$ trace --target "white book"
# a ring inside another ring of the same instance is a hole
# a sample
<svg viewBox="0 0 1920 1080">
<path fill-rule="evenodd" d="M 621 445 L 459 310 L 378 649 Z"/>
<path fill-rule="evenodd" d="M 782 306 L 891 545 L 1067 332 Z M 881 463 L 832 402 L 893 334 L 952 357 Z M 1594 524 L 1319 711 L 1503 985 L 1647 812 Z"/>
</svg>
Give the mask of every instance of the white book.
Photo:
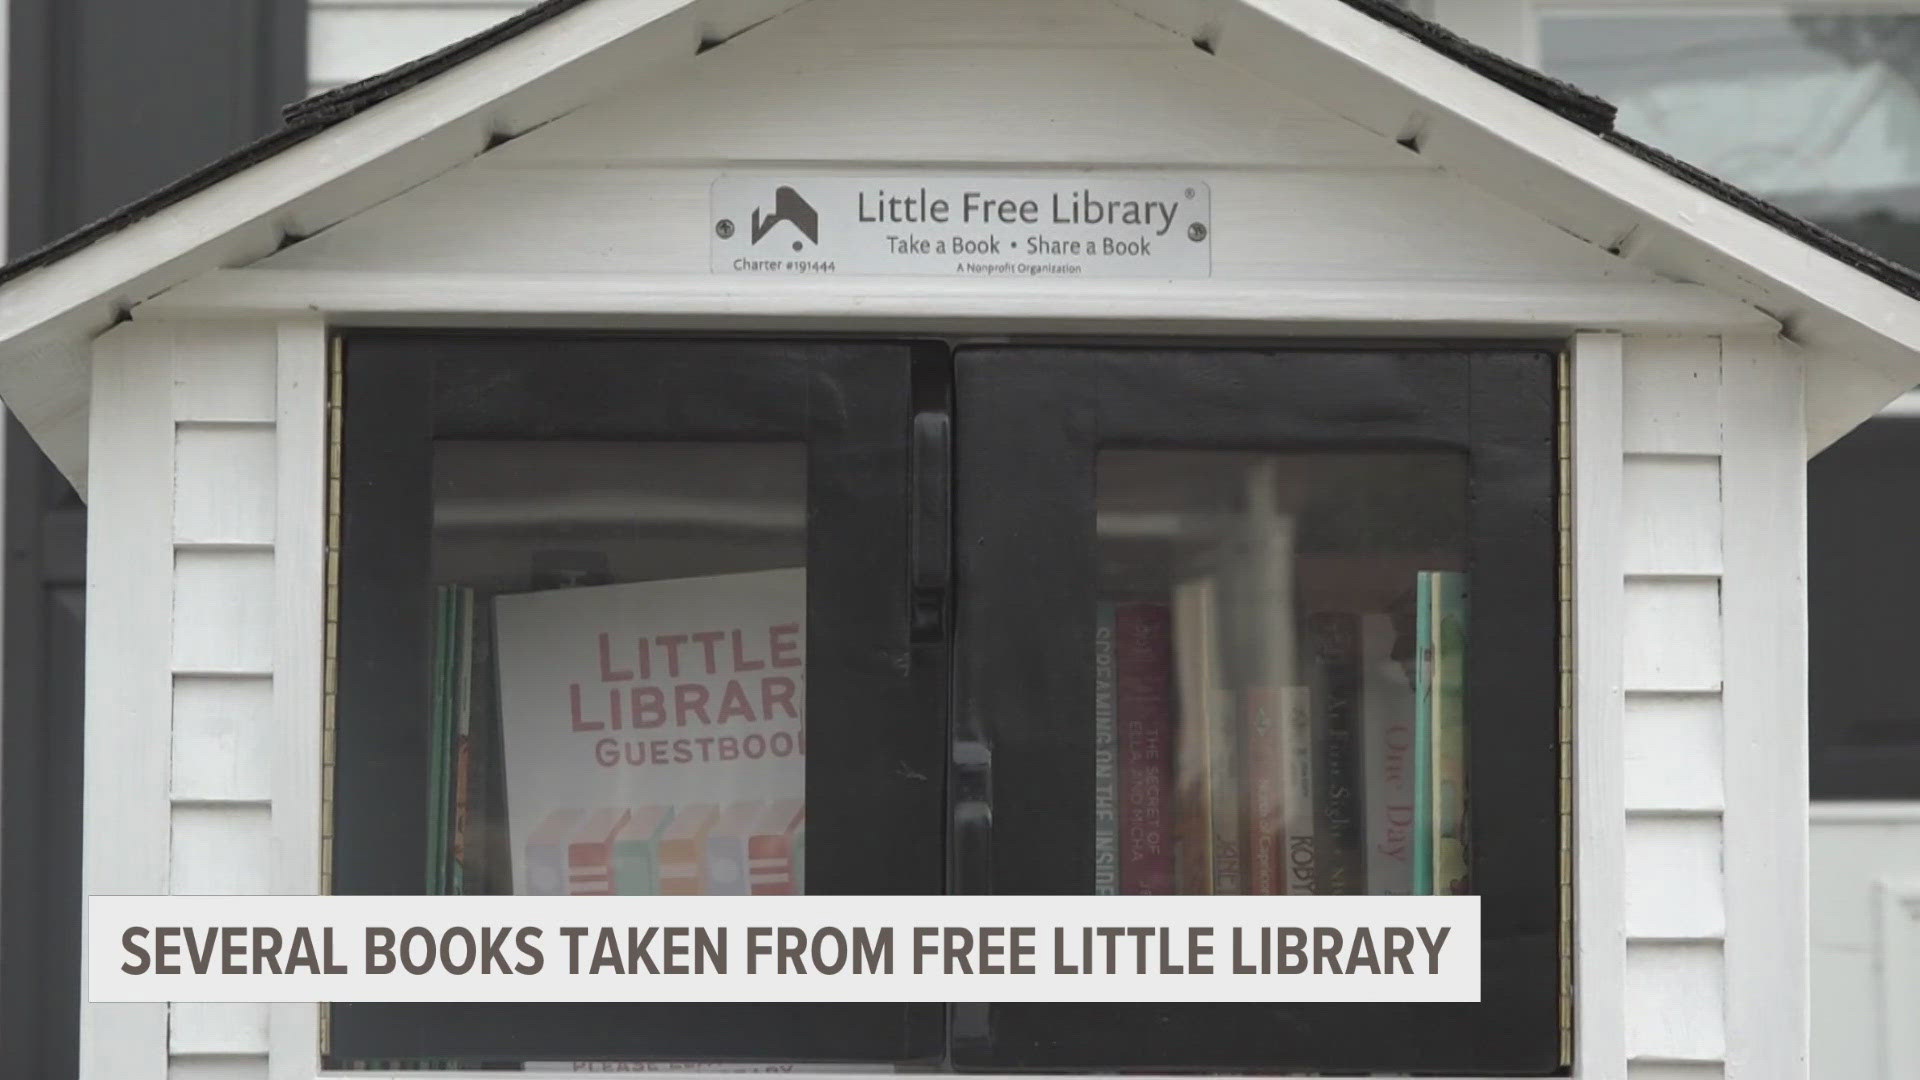
<svg viewBox="0 0 1920 1080">
<path fill-rule="evenodd" d="M 1391 658 L 1396 635 L 1391 616 L 1366 614 L 1362 621 L 1363 676 L 1362 699 L 1362 753 L 1367 893 L 1374 895 L 1410 895 L 1413 883 L 1415 692 L 1406 667 Z"/>
<path fill-rule="evenodd" d="M 707 833 L 686 837 L 626 837 L 616 828 L 558 845 L 556 827 L 541 829 L 555 815 L 607 812 L 610 821 L 642 821 L 626 811 L 638 807 L 689 808 L 805 798 L 805 577 L 802 568 L 502 595 L 493 600 L 500 710 L 515 893 L 551 891 L 557 883 L 652 880 L 654 867 L 620 866 L 622 858 L 658 857 L 706 882 Z M 726 877 L 722 887 L 745 892 L 745 884 Z"/>
</svg>

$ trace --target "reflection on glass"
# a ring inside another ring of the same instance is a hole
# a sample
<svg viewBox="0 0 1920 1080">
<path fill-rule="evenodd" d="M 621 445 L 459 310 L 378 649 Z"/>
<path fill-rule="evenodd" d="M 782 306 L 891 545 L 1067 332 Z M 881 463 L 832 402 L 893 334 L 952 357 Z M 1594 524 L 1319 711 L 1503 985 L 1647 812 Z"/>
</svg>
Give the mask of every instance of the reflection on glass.
<svg viewBox="0 0 1920 1080">
<path fill-rule="evenodd" d="M 1465 458 L 1445 452 L 1244 452 L 1109 449 L 1098 461 L 1099 608 L 1095 636 L 1095 893 L 1407 894 L 1468 893 L 1466 714 L 1463 678 L 1467 615 Z"/>
<path fill-rule="evenodd" d="M 1920 14 L 1842 14 L 1742 12 L 1676 16 L 1658 14 L 1547 16 L 1541 22 L 1542 64 L 1548 71 L 1617 104 L 1618 128 L 1903 263 L 1920 262 Z"/>
<path fill-rule="evenodd" d="M 431 708 L 421 720 L 430 746 L 420 790 L 429 807 L 423 891 L 436 894 L 644 895 L 802 893 L 805 875 L 805 459 L 802 445 L 441 442 L 434 446 L 433 476 Z M 461 1062 L 467 1068 L 521 1068 L 514 1062 Z"/>
</svg>

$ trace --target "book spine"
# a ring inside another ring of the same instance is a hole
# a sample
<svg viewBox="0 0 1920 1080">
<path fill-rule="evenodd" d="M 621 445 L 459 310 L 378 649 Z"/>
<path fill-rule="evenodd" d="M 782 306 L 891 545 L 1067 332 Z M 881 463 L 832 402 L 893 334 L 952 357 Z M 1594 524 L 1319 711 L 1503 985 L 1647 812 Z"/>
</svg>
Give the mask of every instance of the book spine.
<svg viewBox="0 0 1920 1080">
<path fill-rule="evenodd" d="M 1433 588 L 1437 574 L 1423 571 L 1416 574 L 1415 624 L 1414 790 L 1412 893 L 1416 895 L 1433 895 L 1433 764 L 1434 635 Z"/>
<path fill-rule="evenodd" d="M 472 790 L 472 733 L 475 593 L 471 588 L 458 587 L 454 590 L 456 608 L 455 727 L 451 750 L 453 774 L 448 857 L 448 891 L 455 896 L 467 893 L 468 836 Z"/>
<path fill-rule="evenodd" d="M 1119 792 L 1121 833 L 1120 890 L 1127 895 L 1162 895 L 1174 892 L 1171 655 L 1170 609 L 1162 603 L 1130 602 L 1114 606 L 1116 713 L 1119 743 Z"/>
<path fill-rule="evenodd" d="M 1361 816 L 1358 725 L 1361 687 L 1361 664 L 1358 616 L 1343 612 L 1324 612 L 1311 615 L 1306 622 L 1309 646 L 1314 663 L 1315 707 L 1313 722 L 1317 798 L 1315 802 L 1316 893 L 1323 895 L 1356 894 L 1364 889 L 1362 821 Z"/>
<path fill-rule="evenodd" d="M 1208 656 L 1215 646 L 1216 625 L 1215 584 L 1209 577 L 1181 582 L 1175 589 L 1172 612 L 1174 666 L 1178 705 L 1175 764 L 1176 799 L 1174 812 L 1176 892 L 1185 895 L 1206 895 L 1213 891 L 1213 796 L 1211 785 L 1213 755 L 1210 744 L 1214 728 L 1211 718 L 1213 675 Z"/>
<path fill-rule="evenodd" d="M 1362 696 L 1363 782 L 1366 804 L 1364 833 L 1367 845 L 1365 861 L 1367 892 L 1373 895 L 1408 895 L 1412 891 L 1414 792 L 1414 699 L 1408 675 L 1392 654 L 1397 635 L 1390 615 L 1366 615 L 1362 621 L 1362 649 L 1366 676 Z"/>
<path fill-rule="evenodd" d="M 1433 716 L 1433 890 L 1435 894 L 1462 895 L 1471 892 L 1468 835 L 1469 809 L 1466 764 L 1467 739 L 1464 685 L 1467 639 L 1467 587 L 1465 574 L 1450 572 L 1436 575 L 1436 617 Z"/>
<path fill-rule="evenodd" d="M 1219 895 L 1239 895 L 1245 893 L 1245 804 L 1242 780 L 1242 742 L 1232 696 L 1216 679 L 1206 707 L 1207 720 L 1211 729 L 1208 735 L 1208 793 L 1210 798 L 1212 893 Z"/>
<path fill-rule="evenodd" d="M 446 891 L 445 866 L 447 801 L 449 770 L 446 751 L 446 734 L 450 720 L 453 646 L 452 588 L 440 586 L 433 591 L 433 617 L 434 635 L 428 742 L 429 753 L 427 787 L 428 808 L 427 837 L 426 894 L 443 895 Z"/>
<path fill-rule="evenodd" d="M 1097 609 L 1095 628 L 1094 804 L 1094 874 L 1093 891 L 1095 895 L 1117 895 L 1120 890 L 1119 833 L 1119 772 L 1116 748 L 1117 741 L 1115 627 L 1115 605 L 1109 602 L 1100 602 Z"/>
<path fill-rule="evenodd" d="M 1286 841 L 1285 892 L 1296 895 L 1313 895 L 1317 884 L 1317 838 L 1315 832 L 1315 775 L 1312 737 L 1313 697 L 1310 687 L 1290 687 L 1282 699 L 1281 730 L 1282 743 L 1281 752 L 1285 775 L 1283 783 L 1283 825 Z"/>
<path fill-rule="evenodd" d="M 1284 691 L 1269 686 L 1248 690 L 1244 697 L 1246 783 L 1247 861 L 1246 892 L 1257 895 L 1275 895 L 1285 892 L 1285 776 L 1283 727 Z"/>
</svg>

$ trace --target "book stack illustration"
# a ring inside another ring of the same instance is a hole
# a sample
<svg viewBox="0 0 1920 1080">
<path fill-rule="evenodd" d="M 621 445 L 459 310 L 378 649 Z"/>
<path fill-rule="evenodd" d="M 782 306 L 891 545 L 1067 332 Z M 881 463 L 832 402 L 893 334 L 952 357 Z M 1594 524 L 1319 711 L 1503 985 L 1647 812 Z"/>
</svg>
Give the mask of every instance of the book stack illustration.
<svg viewBox="0 0 1920 1080">
<path fill-rule="evenodd" d="M 1203 543 L 1182 534 L 1160 580 L 1136 571 L 1119 589 L 1104 587 L 1095 624 L 1094 892 L 1099 893 L 1394 895 L 1471 893 L 1465 677 L 1468 642 L 1468 582 L 1455 557 L 1374 534 L 1371 548 L 1338 547 L 1302 508 L 1310 503 L 1269 458 L 1247 463 L 1244 492 L 1201 531 Z"/>
<path fill-rule="evenodd" d="M 461 585 L 437 588 L 430 748 L 428 893 L 503 892 L 543 895 L 777 895 L 803 892 L 805 879 L 804 570 L 794 569 L 483 596 Z M 482 835 L 477 825 L 493 816 L 468 810 L 505 804 L 504 835 Z"/>
</svg>

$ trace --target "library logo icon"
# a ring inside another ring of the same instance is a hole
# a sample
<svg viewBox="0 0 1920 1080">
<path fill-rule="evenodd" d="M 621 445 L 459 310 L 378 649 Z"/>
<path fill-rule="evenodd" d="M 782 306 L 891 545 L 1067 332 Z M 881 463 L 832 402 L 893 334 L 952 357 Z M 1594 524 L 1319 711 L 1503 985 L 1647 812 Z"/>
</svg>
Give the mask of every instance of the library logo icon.
<svg viewBox="0 0 1920 1080">
<path fill-rule="evenodd" d="M 783 185 L 775 190 L 773 211 L 765 214 L 756 206 L 751 219 L 751 241 L 755 246 L 776 226 L 783 222 L 793 225 L 813 244 L 818 245 L 818 214 L 814 207 L 792 187 Z M 797 240 L 792 243 L 795 251 L 802 250 L 803 244 Z"/>
</svg>

